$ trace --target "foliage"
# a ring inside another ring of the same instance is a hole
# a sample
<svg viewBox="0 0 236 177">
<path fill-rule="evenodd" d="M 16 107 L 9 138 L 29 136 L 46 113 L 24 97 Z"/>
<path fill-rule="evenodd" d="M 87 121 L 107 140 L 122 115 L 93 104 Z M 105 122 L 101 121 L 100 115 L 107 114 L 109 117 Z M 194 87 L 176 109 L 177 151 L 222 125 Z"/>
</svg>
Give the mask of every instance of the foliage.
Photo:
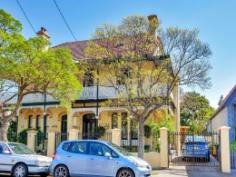
<svg viewBox="0 0 236 177">
<path fill-rule="evenodd" d="M 144 143 L 143 139 L 144 135 L 144 123 L 156 109 L 160 109 L 163 105 L 167 105 L 170 101 L 170 93 L 175 92 L 178 85 L 197 86 L 203 88 L 207 88 L 210 84 L 208 75 L 208 71 L 211 67 L 208 59 L 211 53 L 208 45 L 202 42 L 198 37 L 198 31 L 176 28 L 169 28 L 160 32 L 159 36 L 155 36 L 156 30 L 159 24 L 158 19 L 153 16 L 148 19 L 152 18 L 151 23 L 149 23 L 146 17 L 138 16 L 131 16 L 123 19 L 121 23 L 117 26 L 108 25 L 104 25 L 100 27 L 95 31 L 94 40 L 88 43 L 85 52 L 87 58 L 94 59 L 89 61 L 88 70 L 92 70 L 96 67 L 101 67 L 106 74 L 101 76 L 108 84 L 114 88 L 118 94 L 118 100 L 109 100 L 108 104 L 113 104 L 126 107 L 130 115 L 136 119 L 139 124 L 139 147 L 138 151 L 139 157 L 143 157 Z"/>
<path fill-rule="evenodd" d="M 15 121 L 11 121 L 8 131 L 8 136 L 7 134 L 8 138 L 8 141 L 12 142 L 16 142 L 17 140 L 17 122 Z"/>
<path fill-rule="evenodd" d="M 9 14 L 2 10 L 0 10 L 0 112 L 2 125 L 0 128 L 0 139 L 7 139 L 6 134 L 9 123 L 14 118 L 25 95 L 33 93 L 47 93 L 59 101 L 62 106 L 69 107 L 71 106 L 71 101 L 76 98 L 81 90 L 81 86 L 77 78 L 78 76 L 78 69 L 69 50 L 61 48 L 51 48 L 47 49 L 50 43 L 42 37 L 34 37 L 26 40 L 21 34 L 22 27 L 20 23 Z"/>
<path fill-rule="evenodd" d="M 105 135 L 106 130 L 105 127 L 101 126 L 98 126 L 96 131 L 98 138 L 99 138 Z"/>
<path fill-rule="evenodd" d="M 30 129 L 26 129 L 22 130 L 18 135 L 17 140 L 19 143 L 27 144 L 27 131 Z"/>
<path fill-rule="evenodd" d="M 183 97 L 183 99 L 181 103 L 181 123 L 182 125 L 186 125 L 190 127 L 189 131 L 195 133 L 202 133 L 206 128 L 207 123 L 209 119 L 213 114 L 214 112 L 214 108 L 211 107 L 208 100 L 203 96 L 196 92 L 187 92 Z"/>
<path fill-rule="evenodd" d="M 236 152 L 236 141 L 233 142 L 233 144 L 232 142 L 230 146 L 232 151 L 235 152 Z"/>
</svg>

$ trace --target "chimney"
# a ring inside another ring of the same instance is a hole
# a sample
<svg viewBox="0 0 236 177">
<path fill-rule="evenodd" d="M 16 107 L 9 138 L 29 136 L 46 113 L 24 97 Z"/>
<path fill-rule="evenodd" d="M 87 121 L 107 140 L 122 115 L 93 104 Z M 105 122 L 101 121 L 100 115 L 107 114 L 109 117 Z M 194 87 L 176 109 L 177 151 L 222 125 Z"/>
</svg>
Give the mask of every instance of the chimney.
<svg viewBox="0 0 236 177">
<path fill-rule="evenodd" d="M 49 40 L 50 36 L 48 35 L 48 31 L 43 27 L 41 27 L 40 31 L 37 32 L 37 35 L 44 38 L 44 39 Z"/>
<path fill-rule="evenodd" d="M 157 15 L 150 15 L 148 16 L 149 24 L 149 31 L 151 35 L 155 35 L 156 37 L 156 31 L 159 25 L 159 21 L 157 17 Z"/>
</svg>

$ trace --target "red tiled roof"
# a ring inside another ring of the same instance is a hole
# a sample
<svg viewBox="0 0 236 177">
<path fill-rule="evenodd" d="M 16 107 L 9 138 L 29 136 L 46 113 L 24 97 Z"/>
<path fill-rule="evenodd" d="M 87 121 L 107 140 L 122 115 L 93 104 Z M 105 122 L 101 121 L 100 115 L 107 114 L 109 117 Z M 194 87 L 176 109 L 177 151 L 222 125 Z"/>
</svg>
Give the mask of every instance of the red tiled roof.
<svg viewBox="0 0 236 177">
<path fill-rule="evenodd" d="M 66 48 L 70 49 L 75 60 L 79 60 L 80 59 L 85 58 L 84 53 L 84 51 L 88 42 L 90 41 L 88 40 L 83 40 L 85 41 L 81 41 L 69 42 L 63 43 L 53 47 L 54 48 Z"/>
</svg>

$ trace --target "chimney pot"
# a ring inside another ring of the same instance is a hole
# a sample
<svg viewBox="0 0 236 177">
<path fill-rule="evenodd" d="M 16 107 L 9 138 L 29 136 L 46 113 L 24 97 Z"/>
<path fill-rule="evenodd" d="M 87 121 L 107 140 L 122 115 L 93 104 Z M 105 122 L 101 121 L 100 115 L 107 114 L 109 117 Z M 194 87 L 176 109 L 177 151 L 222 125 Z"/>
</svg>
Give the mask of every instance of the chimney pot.
<svg viewBox="0 0 236 177">
<path fill-rule="evenodd" d="M 150 34 L 155 35 L 156 35 L 156 29 L 157 29 L 159 25 L 159 21 L 157 15 L 153 14 L 154 15 L 150 15 L 148 16 L 149 24 L 149 30 Z"/>
<path fill-rule="evenodd" d="M 47 40 L 49 40 L 50 37 L 47 30 L 45 29 L 47 28 L 41 27 L 39 31 L 37 33 L 38 36 L 42 37 Z"/>
</svg>

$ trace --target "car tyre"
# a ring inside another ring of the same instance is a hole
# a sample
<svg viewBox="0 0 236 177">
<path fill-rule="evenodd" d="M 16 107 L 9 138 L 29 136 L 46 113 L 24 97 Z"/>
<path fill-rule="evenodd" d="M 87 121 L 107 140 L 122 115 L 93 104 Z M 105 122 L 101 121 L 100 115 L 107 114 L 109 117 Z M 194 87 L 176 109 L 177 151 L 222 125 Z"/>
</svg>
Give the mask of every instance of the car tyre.
<svg viewBox="0 0 236 177">
<path fill-rule="evenodd" d="M 59 165 L 55 168 L 54 173 L 54 177 L 69 177 L 69 173 L 68 168 L 64 165 Z"/>
<path fill-rule="evenodd" d="M 13 177 L 27 177 L 28 175 L 28 169 L 26 165 L 22 163 L 18 164 L 14 167 L 12 174 Z"/>
<path fill-rule="evenodd" d="M 135 177 L 134 173 L 133 172 L 133 171 L 128 168 L 121 168 L 123 169 L 119 170 L 116 177 Z"/>
</svg>

